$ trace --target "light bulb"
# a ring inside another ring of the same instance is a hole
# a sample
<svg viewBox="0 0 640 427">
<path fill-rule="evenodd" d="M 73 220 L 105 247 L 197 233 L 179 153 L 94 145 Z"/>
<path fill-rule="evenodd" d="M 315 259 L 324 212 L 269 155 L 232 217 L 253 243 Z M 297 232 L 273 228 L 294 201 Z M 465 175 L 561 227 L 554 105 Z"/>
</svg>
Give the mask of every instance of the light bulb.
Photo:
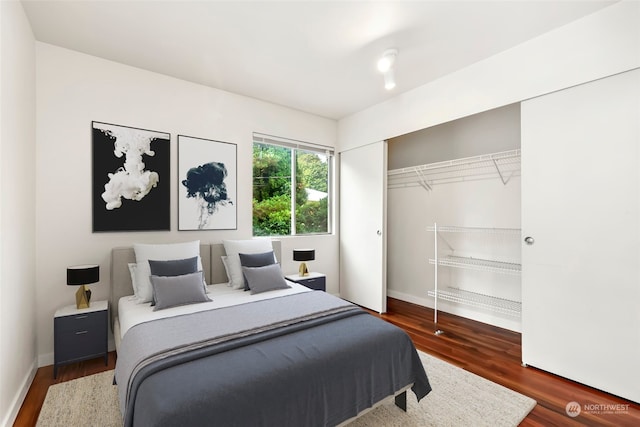
<svg viewBox="0 0 640 427">
<path fill-rule="evenodd" d="M 377 67 L 380 72 L 383 73 L 387 72 L 391 67 L 392 63 L 392 60 L 388 57 L 383 57 L 381 58 L 380 58 L 377 64 Z"/>
<path fill-rule="evenodd" d="M 394 72 L 393 69 L 389 69 L 388 71 L 384 73 L 385 89 L 387 90 L 391 90 L 395 88 L 396 84 L 394 76 Z"/>
</svg>

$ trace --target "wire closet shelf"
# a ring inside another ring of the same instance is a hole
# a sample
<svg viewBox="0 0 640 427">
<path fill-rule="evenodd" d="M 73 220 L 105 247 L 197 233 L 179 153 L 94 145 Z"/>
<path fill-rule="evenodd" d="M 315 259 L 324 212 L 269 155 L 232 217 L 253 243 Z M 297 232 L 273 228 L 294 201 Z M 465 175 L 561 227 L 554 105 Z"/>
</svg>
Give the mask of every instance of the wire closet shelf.
<svg viewBox="0 0 640 427">
<path fill-rule="evenodd" d="M 438 277 L 438 266 L 512 275 L 521 275 L 521 263 L 458 256 L 450 254 L 444 255 L 439 254 L 438 233 L 464 233 L 498 235 L 518 239 L 521 233 L 521 229 L 513 228 L 496 228 L 449 226 L 439 226 L 435 224 L 427 227 L 427 231 L 434 233 L 434 258 L 428 259 L 429 263 L 435 265 L 434 274 L 434 291 L 428 290 L 427 295 L 434 298 L 434 322 L 437 326 L 438 306 L 438 300 L 447 301 L 487 310 L 519 318 L 521 314 L 521 302 L 476 292 L 460 289 L 453 286 L 440 287 Z M 436 329 L 436 335 L 442 334 L 442 330 Z"/>
<path fill-rule="evenodd" d="M 521 264 L 517 263 L 486 259 L 448 255 L 429 259 L 429 263 L 444 266 L 465 269 L 498 273 L 517 275 L 521 274 Z M 433 226 L 426 226 L 427 232 L 450 233 L 470 233 L 474 235 L 489 235 L 519 238 L 522 229 L 516 228 L 499 228 L 477 227 L 451 226 L 442 226 L 434 224 Z"/>
<path fill-rule="evenodd" d="M 428 191 L 432 190 L 432 185 L 486 179 L 492 179 L 499 178 L 505 186 L 514 176 L 520 176 L 521 149 L 507 151 L 422 165 L 390 170 L 387 173 L 387 185 L 389 189 L 421 186 Z"/>
<path fill-rule="evenodd" d="M 454 256 L 450 256 L 444 256 L 437 259 L 429 259 L 430 264 L 437 264 L 440 266 L 445 266 L 464 269 L 497 273 L 516 275 L 521 275 L 521 266 L 520 264 L 491 260 Z"/>
<path fill-rule="evenodd" d="M 488 310 L 515 317 L 519 317 L 521 313 L 521 302 L 505 299 L 464 290 L 452 287 L 448 287 L 437 291 L 428 291 L 428 296 L 433 297 L 438 296 L 439 299 L 452 302 L 463 304 L 474 307 Z"/>
</svg>

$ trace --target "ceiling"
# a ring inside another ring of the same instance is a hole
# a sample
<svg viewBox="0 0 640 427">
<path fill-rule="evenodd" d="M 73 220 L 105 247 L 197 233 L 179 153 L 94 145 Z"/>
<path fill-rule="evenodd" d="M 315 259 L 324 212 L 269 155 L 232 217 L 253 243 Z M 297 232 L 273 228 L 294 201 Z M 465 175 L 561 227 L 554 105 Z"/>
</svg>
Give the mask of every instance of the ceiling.
<svg viewBox="0 0 640 427">
<path fill-rule="evenodd" d="M 21 0 L 37 40 L 143 69 L 304 111 L 328 118 L 339 119 L 486 58 L 608 6 L 614 1 L 545 0 L 539 1 L 504 0 L 500 1 L 283 1 L 127 1 L 105 0 L 47 1 Z M 395 70 L 397 85 L 392 91 L 386 91 L 375 64 L 382 51 L 392 47 L 399 49 Z"/>
</svg>

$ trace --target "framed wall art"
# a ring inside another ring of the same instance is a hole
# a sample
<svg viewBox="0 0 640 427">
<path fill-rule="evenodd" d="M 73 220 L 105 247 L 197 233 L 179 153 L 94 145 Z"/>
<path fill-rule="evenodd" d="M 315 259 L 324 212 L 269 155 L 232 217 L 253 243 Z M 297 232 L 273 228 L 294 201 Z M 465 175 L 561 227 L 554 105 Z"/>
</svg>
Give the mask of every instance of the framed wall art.
<svg viewBox="0 0 640 427">
<path fill-rule="evenodd" d="M 163 231 L 170 230 L 170 134 L 168 133 L 92 121 L 92 153 L 93 165 L 92 190 L 93 232 L 126 231 Z"/>
<path fill-rule="evenodd" d="M 178 230 L 224 230 L 237 229 L 237 144 L 179 135 L 178 136 Z"/>
</svg>

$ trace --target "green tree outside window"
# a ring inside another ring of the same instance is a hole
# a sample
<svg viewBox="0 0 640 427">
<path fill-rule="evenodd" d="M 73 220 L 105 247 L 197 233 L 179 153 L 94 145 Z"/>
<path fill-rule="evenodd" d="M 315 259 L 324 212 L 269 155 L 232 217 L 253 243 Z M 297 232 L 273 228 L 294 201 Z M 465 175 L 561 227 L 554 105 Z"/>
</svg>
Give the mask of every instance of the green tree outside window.
<svg viewBox="0 0 640 427">
<path fill-rule="evenodd" d="M 331 157 L 328 153 L 300 148 L 292 148 L 264 143 L 254 142 L 253 150 L 253 236 L 291 235 L 329 233 L 329 178 Z"/>
</svg>

